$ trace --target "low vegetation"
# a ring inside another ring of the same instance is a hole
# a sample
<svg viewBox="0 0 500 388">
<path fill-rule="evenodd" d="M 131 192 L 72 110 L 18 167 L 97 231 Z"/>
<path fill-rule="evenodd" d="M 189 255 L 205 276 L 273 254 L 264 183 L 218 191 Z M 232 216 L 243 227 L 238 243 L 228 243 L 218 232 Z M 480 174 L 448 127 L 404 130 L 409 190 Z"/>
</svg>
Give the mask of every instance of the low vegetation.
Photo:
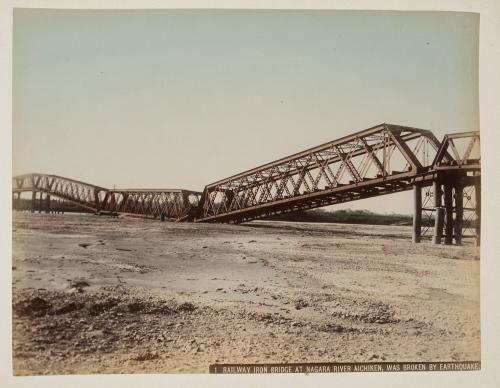
<svg viewBox="0 0 500 388">
<path fill-rule="evenodd" d="M 367 210 L 353 210 L 349 209 L 345 210 L 330 211 L 322 209 L 316 209 L 312 210 L 300 211 L 292 213 L 284 214 L 271 217 L 272 220 L 286 221 L 303 222 L 341 223 L 360 224 L 383 225 L 412 225 L 412 216 L 408 215 L 394 214 L 379 214 L 371 212 Z"/>
</svg>

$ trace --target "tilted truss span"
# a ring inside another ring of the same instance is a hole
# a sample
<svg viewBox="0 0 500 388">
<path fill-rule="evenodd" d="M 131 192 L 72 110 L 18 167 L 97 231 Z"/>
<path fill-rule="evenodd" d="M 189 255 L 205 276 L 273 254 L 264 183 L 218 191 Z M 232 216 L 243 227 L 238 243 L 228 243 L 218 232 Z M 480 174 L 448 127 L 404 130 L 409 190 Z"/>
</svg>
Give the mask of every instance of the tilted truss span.
<svg viewBox="0 0 500 388">
<path fill-rule="evenodd" d="M 157 218 L 163 215 L 166 219 L 180 221 L 189 219 L 194 214 L 193 210 L 197 208 L 201 193 L 193 191 L 176 189 L 108 189 L 83 182 L 59 176 L 33 173 L 13 177 L 13 184 L 12 191 L 20 197 L 20 193 L 28 191 L 33 193 L 33 205 L 37 202 L 36 193 L 40 193 L 40 203 L 43 193 L 45 196 L 46 210 L 50 208 L 51 197 L 59 198 L 75 204 L 84 209 L 92 211 L 98 214 L 128 214 L 138 216 Z"/>
<path fill-rule="evenodd" d="M 201 213 L 197 221 L 206 222 L 242 222 L 277 214 L 319 207 L 411 189 L 416 182 L 431 183 L 436 174 L 431 169 L 434 158 L 441 144 L 430 131 L 390 124 L 383 124 L 278 160 L 206 186 L 200 203 Z M 443 154 L 443 160 L 448 157 L 446 150 Z"/>
</svg>

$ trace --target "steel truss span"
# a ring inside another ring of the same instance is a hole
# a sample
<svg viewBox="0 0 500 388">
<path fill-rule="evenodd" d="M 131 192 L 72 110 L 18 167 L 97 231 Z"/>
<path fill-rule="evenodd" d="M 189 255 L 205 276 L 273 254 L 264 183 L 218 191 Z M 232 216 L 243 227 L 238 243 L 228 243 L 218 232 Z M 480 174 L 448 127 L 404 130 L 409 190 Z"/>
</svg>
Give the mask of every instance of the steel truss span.
<svg viewBox="0 0 500 388">
<path fill-rule="evenodd" d="M 431 184 L 436 172 L 430 170 L 435 156 L 441 144 L 430 131 L 387 124 L 383 124 L 296 154 L 214 183 L 205 187 L 200 205 L 202 209 L 200 217 L 196 221 L 209 222 L 243 222 L 272 215 L 313 208 L 382 195 L 411 189 L 415 183 Z"/>
<path fill-rule="evenodd" d="M 479 242 L 480 219 L 480 141 L 479 132 L 448 134 L 441 143 L 431 131 L 392 124 L 381 124 L 376 126 L 209 184 L 202 193 L 185 190 L 111 190 L 59 176 L 40 174 L 29 174 L 13 177 L 14 206 L 23 191 L 33 192 L 32 207 L 37 203 L 36 193 L 44 194 L 50 203 L 50 195 L 62 199 L 99 214 L 131 214 L 149 217 L 164 217 L 168 220 L 225 223 L 239 223 L 290 212 L 321 207 L 414 189 L 414 211 L 413 242 L 419 242 L 433 224 L 434 240 L 438 244 L 443 236 L 446 244 L 454 239 L 457 244 L 461 244 L 464 229 L 473 230 L 472 236 Z M 427 225 L 422 224 L 422 215 Z"/>
<path fill-rule="evenodd" d="M 21 192 L 32 192 L 32 211 L 38 210 L 55 211 L 59 209 L 50 209 L 53 198 L 61 199 L 76 205 L 84 211 L 107 215 L 126 214 L 154 218 L 163 217 L 168 220 L 177 221 L 191 220 L 198 205 L 201 193 L 193 191 L 176 189 L 124 189 L 112 190 L 75 180 L 54 175 L 40 174 L 33 173 L 13 177 L 14 209 L 17 201 L 21 201 Z M 40 199 L 36 199 L 39 192 Z"/>
</svg>

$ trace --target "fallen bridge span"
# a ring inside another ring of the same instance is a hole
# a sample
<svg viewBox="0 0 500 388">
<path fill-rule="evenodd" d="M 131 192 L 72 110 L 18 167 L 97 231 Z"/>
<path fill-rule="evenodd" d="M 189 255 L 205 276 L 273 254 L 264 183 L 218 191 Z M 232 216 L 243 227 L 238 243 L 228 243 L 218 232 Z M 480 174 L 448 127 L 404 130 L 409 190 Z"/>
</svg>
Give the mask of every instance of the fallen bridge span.
<svg viewBox="0 0 500 388">
<path fill-rule="evenodd" d="M 32 173 L 13 177 L 13 208 L 18 210 L 21 199 L 21 193 L 30 191 L 32 195 L 31 204 L 31 212 L 42 211 L 49 212 L 56 209 L 51 207 L 51 201 L 54 197 L 68 202 L 75 205 L 85 212 L 92 212 L 96 214 L 111 215 L 125 214 L 153 218 L 163 217 L 168 220 L 177 221 L 192 220 L 198 205 L 201 193 L 193 191 L 177 189 L 108 189 L 72 179 L 53 175 Z"/>
</svg>

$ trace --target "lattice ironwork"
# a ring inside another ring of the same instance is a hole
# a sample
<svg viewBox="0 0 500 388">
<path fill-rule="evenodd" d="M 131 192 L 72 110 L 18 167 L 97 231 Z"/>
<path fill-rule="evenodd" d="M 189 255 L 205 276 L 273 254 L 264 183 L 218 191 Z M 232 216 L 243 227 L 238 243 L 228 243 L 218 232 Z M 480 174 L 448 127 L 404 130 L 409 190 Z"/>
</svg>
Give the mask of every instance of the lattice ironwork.
<svg viewBox="0 0 500 388">
<path fill-rule="evenodd" d="M 432 186 L 427 186 L 423 188 L 422 203 L 422 217 L 421 236 L 425 238 L 431 238 L 433 233 L 433 229 L 435 220 L 434 215 L 435 210 L 434 203 L 434 195 Z"/>
<path fill-rule="evenodd" d="M 71 202 L 82 208 L 93 211 L 99 214 L 127 214 L 157 218 L 163 214 L 167 220 L 184 220 L 192 218 L 198 205 L 201 193 L 193 191 L 176 189 L 140 190 L 133 189 L 123 190 L 112 190 L 75 180 L 54 175 L 40 174 L 27 174 L 13 177 L 13 193 L 20 193 L 28 191 L 42 193 Z"/>
<path fill-rule="evenodd" d="M 459 170 L 476 170 L 480 171 L 480 135 L 478 131 L 473 132 L 465 132 L 445 135 L 437 154 L 433 163 L 433 169 L 438 170 L 445 170 L 449 171 L 454 169 Z"/>
<path fill-rule="evenodd" d="M 477 231 L 477 223 L 480 222 L 479 215 L 477 196 L 477 185 L 471 185 L 463 188 L 463 209 L 462 232 L 462 238 L 478 238 Z"/>
<path fill-rule="evenodd" d="M 240 222 L 281 213 L 312 208 L 411 189 L 413 183 L 417 181 L 432 182 L 433 174 L 427 174 L 441 144 L 430 131 L 388 124 L 383 124 L 276 161 L 206 186 L 200 203 L 201 213 L 197 221 L 214 222 Z"/>
<path fill-rule="evenodd" d="M 76 204 L 82 208 L 102 214 L 131 214 L 155 218 L 162 216 L 169 220 L 184 221 L 238 223 L 284 213 L 320 207 L 413 189 L 415 194 L 414 241 L 418 242 L 421 236 L 430 236 L 431 226 L 442 223 L 442 213 L 446 210 L 445 241 L 449 243 L 454 229 L 455 240 L 474 235 L 479 241 L 480 195 L 480 132 L 466 132 L 446 135 L 441 143 L 427 130 L 390 124 L 382 124 L 295 154 L 205 186 L 203 193 L 185 190 L 146 190 L 142 189 L 112 190 L 59 176 L 43 174 L 29 174 L 13 177 L 13 195 L 28 191 L 33 193 L 32 204 L 43 202 L 35 199 L 35 193 L 45 193 L 49 205 L 51 196 Z M 434 236 L 440 241 L 440 233 L 436 227 Z M 432 184 L 440 194 L 435 197 Z M 439 212 L 439 223 L 435 220 Z"/>
</svg>

